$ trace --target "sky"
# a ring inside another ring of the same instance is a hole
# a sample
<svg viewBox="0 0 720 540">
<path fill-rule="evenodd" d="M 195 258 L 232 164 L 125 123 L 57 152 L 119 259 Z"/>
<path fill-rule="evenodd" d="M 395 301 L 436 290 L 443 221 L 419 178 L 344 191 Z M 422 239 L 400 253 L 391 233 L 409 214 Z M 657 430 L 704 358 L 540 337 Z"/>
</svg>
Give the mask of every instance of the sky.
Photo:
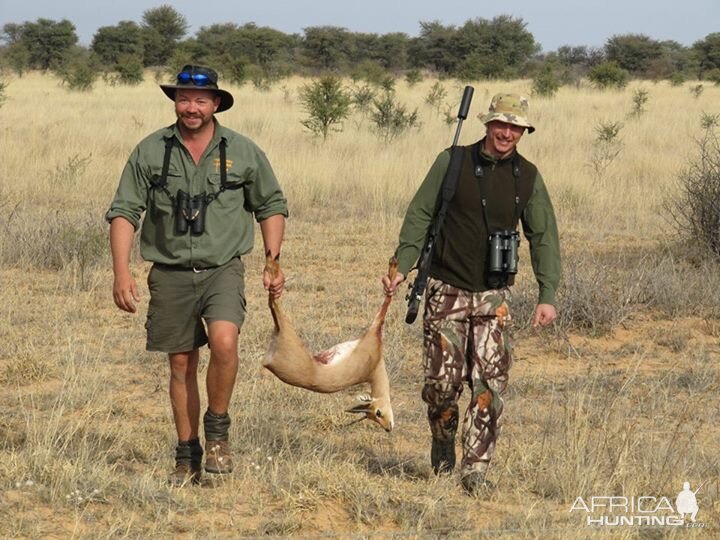
<svg viewBox="0 0 720 540">
<path fill-rule="evenodd" d="M 467 19 L 478 18 L 490 19 L 499 15 L 509 15 L 523 20 L 545 53 L 564 45 L 602 47 L 612 35 L 643 34 L 657 41 L 674 40 L 687 47 L 713 32 L 720 32 L 720 0 L 496 0 L 492 2 L 449 0 L 370 0 L 354 1 L 332 0 L 247 1 L 243 0 L 156 0 L 0 0 L 0 27 L 9 22 L 19 23 L 44 18 L 55 20 L 68 19 L 74 24 L 81 44 L 89 45 L 95 32 L 102 26 L 112 26 L 123 20 L 141 21 L 143 11 L 164 4 L 171 5 L 186 18 L 190 26 L 190 37 L 202 27 L 217 23 L 243 24 L 252 22 L 288 33 L 302 33 L 303 28 L 324 25 L 340 26 L 355 32 L 384 33 L 403 32 L 411 36 L 418 36 L 421 21 L 437 20 L 446 25 L 462 25 Z"/>
</svg>

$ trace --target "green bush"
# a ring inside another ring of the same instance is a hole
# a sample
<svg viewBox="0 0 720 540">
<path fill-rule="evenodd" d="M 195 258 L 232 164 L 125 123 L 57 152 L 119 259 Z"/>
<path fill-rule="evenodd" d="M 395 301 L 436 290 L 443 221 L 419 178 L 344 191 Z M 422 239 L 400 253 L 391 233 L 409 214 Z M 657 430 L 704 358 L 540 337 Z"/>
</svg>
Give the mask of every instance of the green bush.
<svg viewBox="0 0 720 540">
<path fill-rule="evenodd" d="M 246 75 L 256 89 L 265 92 L 270 90 L 271 86 L 272 80 L 260 65 L 251 64 L 246 67 Z"/>
<path fill-rule="evenodd" d="M 408 71 L 405 75 L 405 80 L 409 87 L 413 87 L 424 79 L 421 72 L 419 69 L 413 69 Z"/>
<path fill-rule="evenodd" d="M 339 125 L 349 116 L 351 99 L 338 78 L 333 76 L 325 76 L 319 80 L 304 86 L 300 89 L 299 96 L 300 101 L 309 117 L 300 122 L 316 136 L 322 136 L 323 140 L 326 140 L 331 130 L 340 131 Z"/>
<path fill-rule="evenodd" d="M 75 58 L 58 69 L 58 74 L 61 78 L 62 82 L 67 85 L 69 90 L 85 92 L 92 90 L 94 84 L 99 75 L 98 69 L 91 60 L 80 58 Z"/>
<path fill-rule="evenodd" d="M 631 112 L 631 116 L 638 117 L 646 112 L 645 106 L 649 99 L 649 93 L 647 90 L 640 88 L 634 90 L 632 99 L 633 103 L 632 111 Z"/>
<path fill-rule="evenodd" d="M 248 80 L 248 62 L 243 57 L 230 60 L 224 63 L 224 69 L 223 74 L 227 79 L 230 82 L 239 86 L 243 85 Z"/>
<path fill-rule="evenodd" d="M 376 97 L 375 92 L 369 85 L 363 85 L 353 88 L 351 91 L 350 96 L 352 104 L 356 111 L 363 115 L 368 113 L 374 98 Z"/>
<path fill-rule="evenodd" d="M 629 76 L 628 72 L 620 67 L 616 62 L 609 62 L 605 61 L 592 68 L 588 74 L 588 79 L 596 86 L 601 89 L 613 88 L 622 89 L 628 84 Z"/>
<path fill-rule="evenodd" d="M 429 91 L 427 96 L 425 98 L 425 103 L 436 110 L 439 114 L 445 99 L 447 96 L 447 91 L 443 85 L 439 82 L 435 82 Z"/>
<path fill-rule="evenodd" d="M 536 96 L 553 97 L 560 87 L 560 82 L 551 65 L 545 65 L 535 77 L 532 84 L 532 94 Z"/>
<path fill-rule="evenodd" d="M 720 85 L 720 68 L 716 68 L 706 72 L 704 75 L 704 79 L 705 79 L 712 82 L 716 85 Z"/>
<path fill-rule="evenodd" d="M 384 79 L 388 76 L 386 70 L 378 63 L 370 60 L 366 60 L 355 66 L 351 73 L 352 79 L 356 81 L 361 80 L 374 85 L 380 86 Z"/>
<path fill-rule="evenodd" d="M 669 81 L 671 86 L 676 87 L 681 86 L 686 80 L 685 76 L 680 72 L 675 72 L 670 76 Z"/>
<path fill-rule="evenodd" d="M 607 178 L 607 171 L 610 166 L 616 159 L 622 151 L 623 147 L 623 143 L 619 136 L 623 126 L 622 122 L 610 121 L 605 122 L 601 121 L 594 127 L 595 135 L 596 135 L 589 163 L 594 178 L 596 182 L 604 182 Z"/>
<path fill-rule="evenodd" d="M 143 64 L 141 58 L 133 55 L 126 54 L 120 56 L 115 67 L 120 83 L 128 85 L 139 85 L 143 80 Z"/>
<path fill-rule="evenodd" d="M 417 108 L 412 112 L 408 111 L 406 106 L 397 102 L 393 92 L 383 92 L 382 98 L 373 100 L 374 110 L 372 114 L 372 119 L 376 127 L 376 132 L 383 141 L 388 142 L 412 128 L 419 126 Z"/>
</svg>

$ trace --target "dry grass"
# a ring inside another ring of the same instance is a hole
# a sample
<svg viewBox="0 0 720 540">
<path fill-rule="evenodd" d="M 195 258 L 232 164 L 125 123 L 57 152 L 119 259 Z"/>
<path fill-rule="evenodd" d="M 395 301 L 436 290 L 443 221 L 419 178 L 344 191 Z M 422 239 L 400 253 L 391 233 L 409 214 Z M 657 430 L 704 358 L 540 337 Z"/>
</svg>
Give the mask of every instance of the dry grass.
<svg viewBox="0 0 720 540">
<path fill-rule="evenodd" d="M 651 86 L 646 114 L 629 120 L 633 88 L 605 94 L 588 89 L 563 89 L 554 100 L 532 100 L 539 132 L 522 140 L 522 152 L 540 165 L 557 207 L 567 271 L 560 303 L 563 316 L 556 332 L 535 332 L 526 326 L 535 297 L 525 253 L 516 295 L 517 359 L 508 393 L 505 428 L 489 478 L 499 487 L 485 499 L 464 497 L 455 477 L 435 479 L 429 467 L 429 433 L 420 394 L 420 327 L 405 325 L 402 299 L 392 304 L 385 332 L 385 348 L 398 426 L 390 436 L 369 423 L 346 425 L 353 419 L 342 412 L 358 389 L 327 397 L 286 386 L 259 368 L 272 326 L 260 284 L 261 253 L 247 257 L 250 316 L 240 338 L 241 371 L 232 406 L 236 472 L 221 482 L 178 491 L 163 483 L 172 464 L 173 430 L 166 392 L 167 370 L 163 356 L 144 352 L 143 316 L 124 316 L 111 304 L 108 251 L 96 248 L 106 229 L 101 220 L 127 155 L 141 136 L 172 121 L 170 103 L 150 81 L 137 88 L 97 88 L 90 94 L 68 94 L 47 77 L 32 74 L 8 85 L 0 141 L 6 157 L 0 179 L 0 339 L 0 408 L 0 534 L 4 537 L 171 537 L 303 536 L 583 538 L 611 536 L 609 529 L 587 529 L 583 517 L 567 511 L 578 495 L 675 496 L 687 479 L 698 492 L 703 530 L 618 528 L 614 538 L 709 537 L 720 524 L 718 377 L 718 269 L 688 260 L 668 241 L 661 208 L 700 131 L 700 115 L 720 103 L 720 89 L 708 88 L 699 100 L 691 99 L 687 87 Z M 362 332 L 382 300 L 378 280 L 394 247 L 403 210 L 434 155 L 449 143 L 453 132 L 424 102 L 431 80 L 409 91 L 400 83 L 399 98 L 420 110 L 422 128 L 386 146 L 356 117 L 322 146 L 302 130 L 296 90 L 302 81 L 292 80 L 263 94 L 249 87 L 234 89 L 237 106 L 220 117 L 225 124 L 249 135 L 266 150 L 289 197 L 291 213 L 283 257 L 290 280 L 284 302 L 302 336 L 317 350 Z M 589 169 L 596 123 L 622 120 L 622 151 L 599 183 Z M 475 113 L 501 88 L 528 89 L 529 82 L 476 84 Z M 483 134 L 478 121 L 467 121 L 461 140 L 468 143 Z M 142 287 L 148 266 L 138 260 L 132 268 Z M 451 96 L 461 97 L 461 86 L 445 82 Z M 149 297 L 143 288 L 142 313 Z"/>
</svg>

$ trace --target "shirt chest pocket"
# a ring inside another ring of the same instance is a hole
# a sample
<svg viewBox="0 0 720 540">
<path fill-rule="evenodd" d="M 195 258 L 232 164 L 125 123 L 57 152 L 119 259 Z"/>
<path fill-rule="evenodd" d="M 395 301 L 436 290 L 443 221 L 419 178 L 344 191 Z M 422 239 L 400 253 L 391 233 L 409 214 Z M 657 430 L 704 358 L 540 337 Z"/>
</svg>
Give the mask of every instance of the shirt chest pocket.
<svg viewBox="0 0 720 540">
<path fill-rule="evenodd" d="M 232 171 L 228 171 L 226 183 L 224 187 L 223 186 L 220 173 L 213 173 L 208 176 L 208 181 L 210 188 L 210 193 L 208 195 L 214 196 L 213 205 L 217 205 L 220 208 L 233 208 L 244 207 L 245 203 L 244 190 L 249 181 L 245 175 Z"/>
<path fill-rule="evenodd" d="M 178 190 L 184 189 L 186 182 L 180 171 L 171 165 L 164 181 L 162 175 L 162 167 L 152 168 L 150 174 L 149 207 L 159 214 L 166 214 L 170 215 L 174 214 L 174 205 Z"/>
</svg>

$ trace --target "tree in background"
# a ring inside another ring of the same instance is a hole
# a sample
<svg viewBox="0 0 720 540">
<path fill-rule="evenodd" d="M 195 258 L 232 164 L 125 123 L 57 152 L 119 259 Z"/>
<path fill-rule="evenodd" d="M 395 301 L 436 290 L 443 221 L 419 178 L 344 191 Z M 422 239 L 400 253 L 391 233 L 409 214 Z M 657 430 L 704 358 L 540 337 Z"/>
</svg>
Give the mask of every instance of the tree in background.
<svg viewBox="0 0 720 540">
<path fill-rule="evenodd" d="M 671 79 L 679 77 L 683 78 L 692 71 L 693 62 L 691 50 L 672 40 L 667 40 L 660 43 L 661 53 L 661 57 L 648 66 L 647 73 L 650 78 L 657 79 Z"/>
<path fill-rule="evenodd" d="M 439 21 L 421 22 L 420 36 L 412 51 L 417 57 L 410 64 L 429 67 L 441 75 L 457 76 L 465 80 L 518 75 L 524 63 L 541 50 L 531 33 L 526 30 L 526 22 L 506 15 L 502 15 L 489 20 L 478 18 L 469 20 L 459 29 L 453 26 L 444 26 Z"/>
<path fill-rule="evenodd" d="M 601 49 L 584 46 L 573 46 L 565 45 L 558 48 L 557 52 L 546 54 L 546 60 L 552 60 L 555 56 L 562 67 L 561 79 L 563 84 L 577 83 L 582 77 L 586 76 L 589 70 L 601 63 L 605 60 L 604 52 Z"/>
<path fill-rule="evenodd" d="M 6 44 L 2 49 L 2 63 L 8 66 L 21 77 L 26 70 L 30 69 L 30 57 L 29 52 L 21 41 L 22 26 L 15 23 L 6 23 L 3 27 L 2 34 L 0 34 L 0 39 Z"/>
<path fill-rule="evenodd" d="M 75 30 L 75 26 L 69 21 L 64 19 L 58 22 L 48 19 L 40 18 L 35 22 L 26 22 L 21 24 L 9 23 L 4 25 L 3 29 L 4 39 L 7 43 L 15 60 L 14 65 L 15 70 L 20 72 L 24 69 L 32 69 L 47 70 L 60 68 L 67 60 L 67 56 L 72 51 L 78 40 Z"/>
<path fill-rule="evenodd" d="M 229 23 L 201 28 L 196 35 L 194 53 L 202 62 L 217 66 L 220 71 L 227 71 L 226 77 L 236 83 L 244 82 L 252 65 L 258 67 L 264 78 L 271 79 L 289 72 L 293 63 L 292 53 L 297 41 L 294 37 L 268 27 L 259 27 L 252 22 L 241 26 Z"/>
<path fill-rule="evenodd" d="M 146 10 L 143 14 L 142 25 L 144 44 L 144 62 L 146 66 L 156 66 L 165 65 L 172 56 L 178 41 L 186 34 L 188 27 L 186 18 L 169 5 L 162 5 L 158 7 Z"/>
<path fill-rule="evenodd" d="M 631 76 L 638 77 L 647 77 L 648 68 L 662 57 L 663 50 L 660 43 L 642 34 L 615 35 L 607 41 L 604 48 L 606 59 L 611 62 L 615 62 L 620 68 L 626 70 Z"/>
<path fill-rule="evenodd" d="M 300 44 L 300 53 L 306 64 L 310 67 L 324 71 L 338 71 L 348 66 L 348 61 L 351 52 L 352 34 L 344 28 L 332 26 L 322 26 L 304 28 L 304 38 Z"/>
<path fill-rule="evenodd" d="M 450 75 L 456 68 L 459 57 L 455 56 L 452 45 L 457 32 L 456 27 L 452 26 L 444 26 L 438 20 L 427 22 L 420 21 L 421 28 L 419 37 L 415 43 L 412 52 L 414 59 L 413 65 L 424 66 L 436 72 L 442 76 Z"/>
<path fill-rule="evenodd" d="M 540 46 L 536 43 L 532 34 L 526 30 L 526 23 L 520 18 L 516 19 L 507 15 L 502 15 L 489 20 L 478 18 L 469 20 L 460 28 L 454 41 L 453 51 L 461 58 L 465 58 L 465 65 L 459 68 L 465 71 L 464 76 L 469 79 L 511 77 L 520 75 L 522 66 L 534 55 L 540 51 Z M 467 62 L 474 62 L 476 73 L 468 72 Z"/>
<path fill-rule="evenodd" d="M 194 37 L 185 38 L 188 27 L 185 17 L 167 4 L 144 11 L 141 24 L 129 21 L 98 28 L 90 48 L 106 69 L 126 74 L 129 82 L 138 75 L 137 62 L 145 66 L 157 66 L 157 78 L 190 62 L 210 64 L 223 74 L 224 78 L 240 84 L 249 80 L 266 88 L 269 82 L 291 73 L 308 74 L 329 73 L 349 75 L 379 84 L 391 73 L 394 78 L 411 71 L 431 70 L 441 78 L 454 77 L 463 80 L 549 76 L 544 63 L 552 62 L 552 75 L 562 84 L 578 83 L 593 70 L 596 82 L 615 76 L 601 63 L 609 61 L 629 76 L 655 79 L 669 79 L 675 84 L 691 77 L 720 81 L 720 33 L 710 34 L 687 49 L 675 41 L 658 42 L 642 34 L 615 35 L 600 50 L 581 46 L 562 46 L 557 51 L 539 55 L 539 46 L 521 18 L 502 15 L 489 20 L 481 18 L 468 19 L 462 26 L 446 26 L 438 21 L 420 22 L 420 35 L 412 38 L 401 32 L 382 34 L 351 32 L 344 28 L 332 26 L 307 27 L 302 34 L 289 34 L 253 23 L 238 25 L 233 23 L 215 24 L 201 28 Z M 5 23 L 0 36 L 0 65 L 21 74 L 28 69 L 56 70 L 79 51 L 74 26 L 67 20 L 38 19 L 35 23 Z"/>
<path fill-rule="evenodd" d="M 705 74 L 714 70 L 720 70 L 720 32 L 709 34 L 703 39 L 694 43 L 692 47 L 692 51 L 697 62 L 697 76 L 701 79 L 705 78 Z"/>
<path fill-rule="evenodd" d="M 90 48 L 95 53 L 102 64 L 110 68 L 114 68 L 118 63 L 120 58 L 129 56 L 142 59 L 144 54 L 143 32 L 140 26 L 133 21 L 122 21 L 116 25 L 100 27 L 93 37 Z"/>
<path fill-rule="evenodd" d="M 397 32 L 380 35 L 377 42 L 377 47 L 372 52 L 373 59 L 379 63 L 386 69 L 391 70 L 406 69 L 408 66 L 408 58 L 409 38 L 406 33 Z"/>
</svg>

